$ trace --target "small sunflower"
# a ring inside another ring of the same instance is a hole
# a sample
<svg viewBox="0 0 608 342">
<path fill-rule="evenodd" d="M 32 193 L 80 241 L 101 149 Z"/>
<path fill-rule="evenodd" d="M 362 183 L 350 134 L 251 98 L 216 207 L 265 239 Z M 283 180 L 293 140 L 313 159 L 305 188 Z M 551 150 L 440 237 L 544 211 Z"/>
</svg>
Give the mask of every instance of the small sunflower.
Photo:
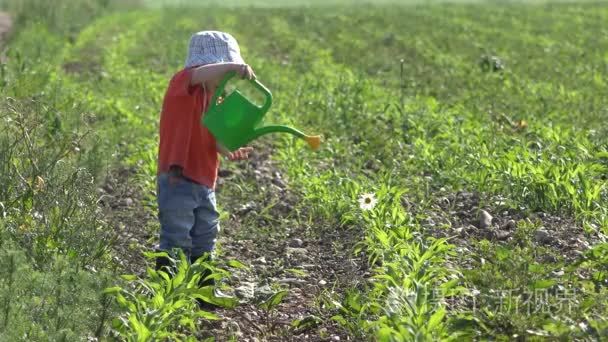
<svg viewBox="0 0 608 342">
<path fill-rule="evenodd" d="M 367 193 L 362 195 L 359 199 L 360 208 L 363 210 L 370 210 L 374 208 L 374 207 L 377 203 L 377 199 L 376 199 L 374 194 L 372 193 Z"/>
</svg>

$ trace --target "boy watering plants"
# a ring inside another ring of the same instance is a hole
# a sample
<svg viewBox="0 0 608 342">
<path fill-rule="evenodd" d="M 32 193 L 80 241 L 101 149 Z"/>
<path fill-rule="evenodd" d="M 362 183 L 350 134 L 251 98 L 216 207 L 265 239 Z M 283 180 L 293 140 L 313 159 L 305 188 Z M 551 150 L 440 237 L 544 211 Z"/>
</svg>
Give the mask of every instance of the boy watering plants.
<svg viewBox="0 0 608 342">
<path fill-rule="evenodd" d="M 215 187 L 219 164 L 218 153 L 232 160 L 246 160 L 253 148 L 247 147 L 231 152 L 219 145 L 209 131 L 201 123 L 201 119 L 207 110 L 212 97 L 218 85 L 227 72 L 234 71 L 243 78 L 249 79 L 256 78 L 252 68 L 243 61 L 238 44 L 234 37 L 227 33 L 215 31 L 202 31 L 191 36 L 185 67 L 174 75 L 170 81 L 164 98 L 160 121 L 160 139 L 157 178 L 157 196 L 160 225 L 160 251 L 170 251 L 176 248 L 182 249 L 192 262 L 213 252 L 219 228 L 219 216 L 216 208 Z M 161 256 L 156 261 L 156 269 L 170 266 L 170 260 Z"/>
</svg>

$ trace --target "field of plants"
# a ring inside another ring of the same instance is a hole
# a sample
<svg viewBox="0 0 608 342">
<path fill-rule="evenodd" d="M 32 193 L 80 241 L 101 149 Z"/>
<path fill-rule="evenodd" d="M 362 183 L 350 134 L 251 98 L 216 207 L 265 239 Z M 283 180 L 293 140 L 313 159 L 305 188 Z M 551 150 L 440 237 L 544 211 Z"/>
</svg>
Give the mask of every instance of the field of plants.
<svg viewBox="0 0 608 342">
<path fill-rule="evenodd" d="M 598 2 L 520 2 L 300 1 L 283 6 L 281 1 L 245 1 L 209 2 L 145 0 L 0 0 L 0 10 L 10 14 L 13 29 L 0 40 L 0 341 L 163 341 L 167 340 L 268 341 L 602 340 L 608 338 L 608 127 L 608 5 Z M 272 90 L 275 100 L 266 122 L 288 124 L 325 137 L 320 149 L 312 152 L 303 142 L 286 135 L 270 135 L 254 142 L 250 161 L 222 161 L 217 191 L 222 230 L 215 261 L 190 265 L 178 258 L 174 276 L 152 269 L 160 224 L 156 217 L 156 171 L 159 113 L 169 78 L 183 66 L 190 34 L 207 28 L 228 31 L 238 39 L 244 57 L 262 82 Z M 211 269 L 227 298 L 212 298 L 210 289 L 195 286 L 203 269 Z M 207 311 L 197 308 L 196 298 L 212 300 L 221 308 Z"/>
</svg>

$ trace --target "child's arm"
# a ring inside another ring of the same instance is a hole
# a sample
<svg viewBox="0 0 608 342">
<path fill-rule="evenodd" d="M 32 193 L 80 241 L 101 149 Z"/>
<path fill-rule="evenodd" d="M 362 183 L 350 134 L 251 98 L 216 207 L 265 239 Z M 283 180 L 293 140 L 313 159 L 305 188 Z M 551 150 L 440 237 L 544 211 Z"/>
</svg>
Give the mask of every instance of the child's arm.
<svg viewBox="0 0 608 342">
<path fill-rule="evenodd" d="M 217 145 L 217 149 L 220 154 L 225 157 L 232 161 L 240 160 L 244 160 L 249 158 L 249 154 L 253 151 L 253 147 L 243 147 L 233 152 L 231 152 L 223 146 L 218 142 Z"/>
<path fill-rule="evenodd" d="M 201 66 L 194 69 L 190 82 L 191 85 L 203 84 L 208 81 L 215 82 L 224 76 L 227 72 L 236 71 L 242 78 L 251 79 L 256 77 L 252 69 L 248 64 L 228 63 L 219 63 L 215 64 L 210 64 Z"/>
</svg>

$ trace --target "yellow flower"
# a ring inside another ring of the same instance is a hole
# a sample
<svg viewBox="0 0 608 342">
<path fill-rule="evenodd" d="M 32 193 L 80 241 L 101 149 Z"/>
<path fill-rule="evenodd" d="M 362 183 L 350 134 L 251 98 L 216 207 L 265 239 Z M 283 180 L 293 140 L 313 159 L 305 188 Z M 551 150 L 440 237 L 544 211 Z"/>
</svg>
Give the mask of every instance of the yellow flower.
<svg viewBox="0 0 608 342">
<path fill-rule="evenodd" d="M 363 210 L 370 210 L 374 208 L 374 207 L 377 203 L 377 199 L 376 199 L 374 194 L 372 193 L 366 193 L 361 196 L 359 200 L 360 208 Z"/>
</svg>

